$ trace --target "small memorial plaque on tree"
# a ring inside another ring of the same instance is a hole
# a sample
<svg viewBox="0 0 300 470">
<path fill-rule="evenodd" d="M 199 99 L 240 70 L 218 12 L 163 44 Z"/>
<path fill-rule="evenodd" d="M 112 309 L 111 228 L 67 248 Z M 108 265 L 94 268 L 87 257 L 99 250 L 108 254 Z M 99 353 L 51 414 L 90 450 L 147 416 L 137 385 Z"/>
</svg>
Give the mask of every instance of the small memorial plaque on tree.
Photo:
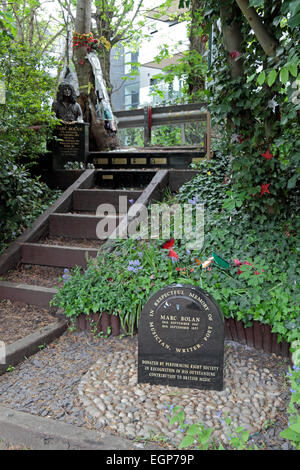
<svg viewBox="0 0 300 470">
<path fill-rule="evenodd" d="M 223 390 L 224 329 L 224 321 L 222 312 L 211 296 L 202 289 L 191 285 L 171 285 L 160 290 L 149 299 L 143 309 L 139 323 L 138 336 L 138 383 L 148 383 L 156 385 L 165 385 L 180 387 L 215 390 Z"/>
</svg>

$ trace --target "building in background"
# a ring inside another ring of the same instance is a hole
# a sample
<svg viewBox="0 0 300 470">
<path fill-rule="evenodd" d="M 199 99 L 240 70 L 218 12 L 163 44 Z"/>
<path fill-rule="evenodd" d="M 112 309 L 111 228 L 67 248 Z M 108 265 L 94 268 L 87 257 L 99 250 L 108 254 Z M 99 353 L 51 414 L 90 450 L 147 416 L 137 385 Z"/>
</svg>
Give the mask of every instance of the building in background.
<svg viewBox="0 0 300 470">
<path fill-rule="evenodd" d="M 154 7 L 147 15 L 154 27 L 150 34 L 150 40 L 146 41 L 138 52 L 131 52 L 122 47 L 114 48 L 111 52 L 111 82 L 113 86 L 113 91 L 111 97 L 112 106 L 114 111 L 133 109 L 148 105 L 157 106 L 163 100 L 157 96 L 153 97 L 151 94 L 151 90 L 156 81 L 154 77 L 165 67 L 176 62 L 181 57 L 183 52 L 188 49 L 187 29 L 186 22 L 180 22 L 172 16 L 178 11 L 178 1 L 175 0 L 173 6 L 168 9 L 164 16 Z M 164 92 L 165 99 L 171 98 L 170 92 L 173 98 L 181 96 L 181 83 L 176 79 L 171 87 L 162 82 L 160 90 Z M 159 54 L 160 46 L 167 43 L 171 52 L 171 56 L 164 59 L 159 63 L 155 62 L 155 57 Z M 134 64 L 138 63 L 143 64 L 138 67 Z M 127 76 L 131 77 L 126 80 L 123 78 Z M 157 5 L 162 2 L 156 1 Z"/>
</svg>

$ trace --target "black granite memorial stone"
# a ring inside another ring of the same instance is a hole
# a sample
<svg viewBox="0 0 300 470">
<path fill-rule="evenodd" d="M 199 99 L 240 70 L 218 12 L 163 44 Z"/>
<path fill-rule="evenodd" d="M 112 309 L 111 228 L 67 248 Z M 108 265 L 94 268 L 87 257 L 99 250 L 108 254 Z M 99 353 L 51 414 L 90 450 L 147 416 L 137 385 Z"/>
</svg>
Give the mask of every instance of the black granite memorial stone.
<svg viewBox="0 0 300 470">
<path fill-rule="evenodd" d="M 53 158 L 53 169 L 63 169 L 66 163 L 70 162 L 74 163 L 76 162 L 80 163 L 81 161 L 86 166 L 89 149 L 89 123 L 75 123 L 73 124 L 62 124 L 57 127 L 54 132 L 55 139 L 52 142 L 51 147 Z"/>
<path fill-rule="evenodd" d="M 138 383 L 146 383 L 179 387 L 214 390 L 223 390 L 224 333 L 224 321 L 222 312 L 211 296 L 202 289 L 191 285 L 171 285 L 156 292 L 148 301 L 144 307 L 139 321 L 138 336 Z"/>
</svg>

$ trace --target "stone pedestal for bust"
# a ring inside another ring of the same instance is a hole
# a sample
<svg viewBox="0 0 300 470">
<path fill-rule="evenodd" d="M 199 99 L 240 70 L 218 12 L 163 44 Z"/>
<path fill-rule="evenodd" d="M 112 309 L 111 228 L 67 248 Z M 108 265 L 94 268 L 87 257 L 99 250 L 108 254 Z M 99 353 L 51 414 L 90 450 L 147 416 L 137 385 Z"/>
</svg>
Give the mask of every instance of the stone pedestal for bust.
<svg viewBox="0 0 300 470">
<path fill-rule="evenodd" d="M 89 123 L 80 123 L 78 122 L 74 124 L 65 124 L 63 123 L 56 128 L 54 132 L 55 137 L 52 141 L 50 146 L 52 153 L 53 170 L 63 169 L 66 163 L 71 162 L 81 162 L 86 166 L 89 149 Z"/>
</svg>

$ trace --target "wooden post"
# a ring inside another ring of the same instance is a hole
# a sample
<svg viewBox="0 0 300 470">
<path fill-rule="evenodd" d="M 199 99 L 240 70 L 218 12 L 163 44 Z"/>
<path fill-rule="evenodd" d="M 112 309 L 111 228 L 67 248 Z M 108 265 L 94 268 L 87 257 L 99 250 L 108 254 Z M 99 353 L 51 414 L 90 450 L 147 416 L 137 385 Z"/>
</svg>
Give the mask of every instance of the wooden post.
<svg viewBox="0 0 300 470">
<path fill-rule="evenodd" d="M 206 140 L 207 160 L 210 160 L 211 154 L 211 122 L 210 113 L 208 112 L 207 111 L 206 129 Z"/>
<path fill-rule="evenodd" d="M 151 114 L 152 108 L 147 106 L 145 107 L 144 108 L 144 147 L 146 147 L 150 145 L 151 143 L 151 120 L 152 112 Z"/>
</svg>

